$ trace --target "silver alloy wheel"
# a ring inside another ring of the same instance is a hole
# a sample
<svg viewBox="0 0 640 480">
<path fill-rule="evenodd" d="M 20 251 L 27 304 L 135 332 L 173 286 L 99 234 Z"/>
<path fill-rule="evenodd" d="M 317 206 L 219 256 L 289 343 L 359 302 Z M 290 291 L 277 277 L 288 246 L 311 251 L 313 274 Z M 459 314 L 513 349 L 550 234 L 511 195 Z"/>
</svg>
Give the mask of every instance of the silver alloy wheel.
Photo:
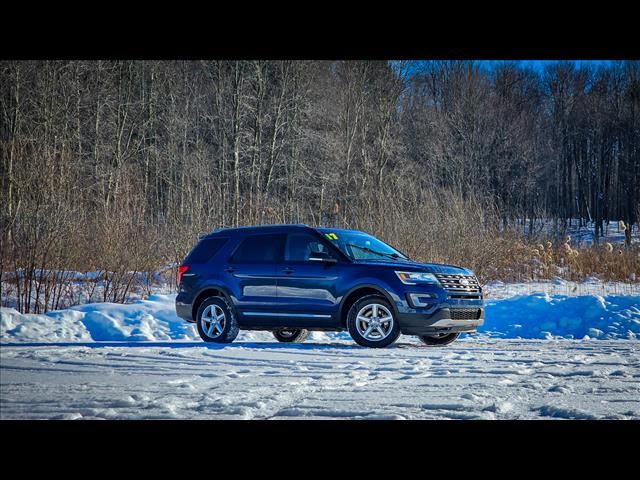
<svg viewBox="0 0 640 480">
<path fill-rule="evenodd" d="M 370 341 L 380 341 L 386 338 L 391 332 L 393 328 L 393 317 L 388 308 L 380 304 L 375 303 L 364 306 L 357 314 L 355 323 L 357 331 L 361 336 Z"/>
<path fill-rule="evenodd" d="M 203 312 L 200 320 L 202 329 L 209 338 L 216 338 L 220 336 L 224 329 L 226 321 L 225 313 L 220 306 L 214 304 L 206 307 Z"/>
</svg>

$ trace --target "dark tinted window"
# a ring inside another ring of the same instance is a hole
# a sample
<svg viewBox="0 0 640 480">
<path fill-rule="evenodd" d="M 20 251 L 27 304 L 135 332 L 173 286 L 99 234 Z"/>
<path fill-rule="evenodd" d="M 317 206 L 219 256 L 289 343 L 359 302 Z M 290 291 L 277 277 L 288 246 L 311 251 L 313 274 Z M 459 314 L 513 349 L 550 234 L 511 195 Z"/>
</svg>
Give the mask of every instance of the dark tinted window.
<svg viewBox="0 0 640 480">
<path fill-rule="evenodd" d="M 280 256 L 284 242 L 285 235 L 280 234 L 276 235 L 255 235 L 247 236 L 240 244 L 235 251 L 231 260 L 238 263 L 252 263 L 275 262 Z"/>
<path fill-rule="evenodd" d="M 322 252 L 328 254 L 329 252 L 327 247 L 317 238 L 307 233 L 298 233 L 294 234 L 289 234 L 287 238 L 287 242 L 285 250 L 285 261 L 308 261 L 309 258 L 312 252 Z"/>
<path fill-rule="evenodd" d="M 201 240 L 189 254 L 184 261 L 185 264 L 196 263 L 204 263 L 210 260 L 222 247 L 227 242 L 228 238 L 206 238 Z"/>
</svg>

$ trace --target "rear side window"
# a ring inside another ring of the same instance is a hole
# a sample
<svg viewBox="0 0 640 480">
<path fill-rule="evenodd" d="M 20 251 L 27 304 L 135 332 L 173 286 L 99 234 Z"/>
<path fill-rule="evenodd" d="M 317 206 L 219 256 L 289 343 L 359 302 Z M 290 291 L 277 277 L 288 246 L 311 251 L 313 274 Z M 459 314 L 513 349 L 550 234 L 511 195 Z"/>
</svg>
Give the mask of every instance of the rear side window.
<svg viewBox="0 0 640 480">
<path fill-rule="evenodd" d="M 217 254 L 227 241 L 227 238 L 204 238 L 199 242 L 186 258 L 183 263 L 186 264 L 195 264 L 208 262 L 213 256 Z"/>
<path fill-rule="evenodd" d="M 231 261 L 237 263 L 261 263 L 274 262 L 279 259 L 284 245 L 285 235 L 251 235 L 243 239 L 232 256 Z"/>
</svg>

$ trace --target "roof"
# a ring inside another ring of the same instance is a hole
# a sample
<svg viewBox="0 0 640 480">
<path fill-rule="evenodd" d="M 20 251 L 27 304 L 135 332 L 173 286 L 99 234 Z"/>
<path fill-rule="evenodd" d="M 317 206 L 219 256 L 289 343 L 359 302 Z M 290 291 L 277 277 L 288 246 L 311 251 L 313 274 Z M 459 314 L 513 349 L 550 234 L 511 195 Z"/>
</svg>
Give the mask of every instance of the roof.
<svg viewBox="0 0 640 480">
<path fill-rule="evenodd" d="M 305 224 L 267 224 L 265 225 L 242 226 L 238 227 L 222 227 L 215 230 L 208 235 L 211 235 L 221 233 L 226 233 L 233 234 L 238 232 L 257 231 L 266 231 L 286 229 L 296 229 L 305 230 L 313 228 Z"/>
<path fill-rule="evenodd" d="M 264 225 L 241 226 L 237 227 L 221 227 L 206 235 L 204 237 L 217 234 L 233 234 L 241 232 L 257 232 L 264 231 L 268 232 L 273 230 L 279 231 L 292 229 L 307 230 L 316 230 L 322 233 L 339 232 L 364 233 L 357 230 L 344 229 L 327 227 L 314 227 L 304 224 L 266 224 Z"/>
</svg>

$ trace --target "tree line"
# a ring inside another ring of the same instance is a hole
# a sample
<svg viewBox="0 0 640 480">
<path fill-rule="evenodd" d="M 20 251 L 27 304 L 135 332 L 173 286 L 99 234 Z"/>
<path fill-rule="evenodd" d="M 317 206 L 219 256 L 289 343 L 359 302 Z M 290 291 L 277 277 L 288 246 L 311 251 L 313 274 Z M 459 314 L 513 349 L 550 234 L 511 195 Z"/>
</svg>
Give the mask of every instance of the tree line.
<svg viewBox="0 0 640 480">
<path fill-rule="evenodd" d="M 636 226 L 640 212 L 640 62 L 611 62 L 595 66 L 579 66 L 568 61 L 531 69 L 507 62 L 489 68 L 481 62 L 459 61 L 407 62 L 362 61 L 0 61 L 0 117 L 1 271 L 18 273 L 22 310 L 52 308 L 34 289 L 59 299 L 66 270 L 101 271 L 106 288 L 105 300 L 124 301 L 134 275 L 180 261 L 199 235 L 220 226 L 289 222 L 366 229 L 420 257 L 477 263 L 495 254 L 496 245 L 478 247 L 476 238 L 522 230 L 534 235 L 541 219 L 553 219 L 560 238 L 571 221 L 594 222 L 596 241 L 610 220 Z"/>
</svg>

